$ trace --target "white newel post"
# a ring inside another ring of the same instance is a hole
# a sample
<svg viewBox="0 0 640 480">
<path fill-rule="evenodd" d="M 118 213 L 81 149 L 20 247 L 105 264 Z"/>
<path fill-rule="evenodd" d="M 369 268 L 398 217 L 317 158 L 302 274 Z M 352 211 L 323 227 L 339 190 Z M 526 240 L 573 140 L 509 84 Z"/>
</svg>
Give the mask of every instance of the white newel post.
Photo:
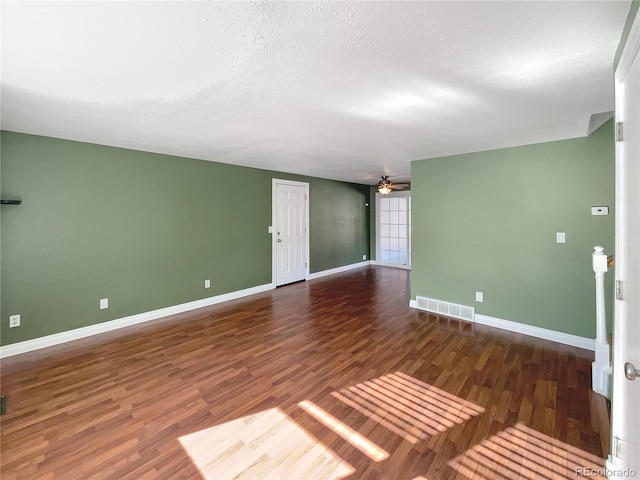
<svg viewBox="0 0 640 480">
<path fill-rule="evenodd" d="M 594 391 L 609 398 L 611 394 L 609 390 L 611 370 L 610 359 L 610 349 L 607 338 L 606 325 L 604 281 L 605 274 L 608 270 L 607 263 L 607 257 L 604 252 L 604 248 L 600 246 L 595 246 L 593 256 L 593 269 L 595 274 L 596 290 L 596 326 L 595 359 L 592 365 L 592 386 Z"/>
</svg>

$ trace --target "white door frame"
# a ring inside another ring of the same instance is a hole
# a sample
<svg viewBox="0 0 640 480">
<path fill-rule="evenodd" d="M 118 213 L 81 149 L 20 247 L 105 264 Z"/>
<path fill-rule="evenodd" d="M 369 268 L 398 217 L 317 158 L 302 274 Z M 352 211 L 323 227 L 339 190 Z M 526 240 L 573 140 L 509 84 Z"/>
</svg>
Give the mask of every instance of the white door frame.
<svg viewBox="0 0 640 480">
<path fill-rule="evenodd" d="M 407 262 L 407 265 L 402 265 L 386 263 L 381 262 L 381 250 L 380 227 L 380 218 L 381 214 L 380 203 L 380 199 L 384 197 L 411 197 L 411 190 L 405 191 L 393 192 L 383 195 L 377 191 L 375 195 L 376 221 L 375 229 L 376 241 L 376 259 L 375 264 L 408 270 L 411 270 L 411 247 L 409 247 Z M 411 243 L 411 236 L 409 236 L 407 240 Z M 406 224 L 410 226 L 410 223 Z M 409 211 L 410 215 L 411 211 Z"/>
<path fill-rule="evenodd" d="M 271 225 L 272 243 L 272 286 L 276 288 L 276 270 L 277 262 L 276 258 L 277 254 L 275 229 L 277 224 L 277 197 L 276 193 L 277 185 L 283 185 L 300 186 L 305 188 L 305 270 L 305 281 L 309 280 L 310 264 L 309 235 L 309 183 L 282 179 L 272 178 L 272 221 Z"/>
<path fill-rule="evenodd" d="M 630 399 L 624 397 L 626 382 L 623 372 L 624 362 L 633 360 L 636 364 L 638 359 L 629 358 L 627 348 L 623 343 L 626 339 L 625 324 L 630 321 L 638 321 L 638 319 L 623 318 L 625 311 L 622 304 L 623 300 L 616 300 L 614 301 L 613 350 L 613 386 L 611 420 L 611 454 L 606 464 L 609 478 L 620 478 L 624 476 L 618 473 L 629 467 L 621 457 L 629 458 L 636 453 L 633 449 L 638 447 L 618 440 L 617 435 L 624 434 L 632 423 L 639 424 L 637 405 L 629 409 Z M 621 143 L 616 143 L 616 235 L 615 244 L 616 266 L 616 280 L 623 280 L 627 277 L 626 267 L 638 268 L 637 265 L 628 265 L 624 257 L 629 240 L 628 233 L 624 228 L 625 209 L 637 209 L 638 205 L 624 205 L 622 189 L 624 176 L 623 152 Z M 637 15 L 631 29 L 615 73 L 616 121 L 622 121 L 627 118 L 622 107 L 624 103 L 624 82 L 634 61 L 640 63 L 640 15 Z M 640 110 L 640 105 L 634 107 Z"/>
</svg>

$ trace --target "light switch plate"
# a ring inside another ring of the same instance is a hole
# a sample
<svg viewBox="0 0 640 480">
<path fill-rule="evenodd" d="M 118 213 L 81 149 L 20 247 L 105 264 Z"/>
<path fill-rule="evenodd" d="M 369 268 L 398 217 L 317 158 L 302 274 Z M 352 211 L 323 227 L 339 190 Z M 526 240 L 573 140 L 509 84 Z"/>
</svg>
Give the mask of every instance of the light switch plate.
<svg viewBox="0 0 640 480">
<path fill-rule="evenodd" d="M 21 319 L 20 315 L 11 315 L 9 318 L 9 324 L 10 328 L 12 328 L 19 327 L 21 323 Z"/>
<path fill-rule="evenodd" d="M 605 216 L 609 214 L 609 207 L 607 206 L 595 206 L 591 207 L 591 215 L 596 216 Z"/>
<path fill-rule="evenodd" d="M 102 298 L 104 299 L 100 299 L 100 309 L 107 309 L 108 307 L 108 298 Z"/>
<path fill-rule="evenodd" d="M 483 292 L 476 292 L 475 295 L 475 300 L 478 302 L 483 302 Z"/>
<path fill-rule="evenodd" d="M 566 237 L 565 232 L 557 232 L 556 235 L 556 242 L 559 243 L 566 243 Z"/>
</svg>

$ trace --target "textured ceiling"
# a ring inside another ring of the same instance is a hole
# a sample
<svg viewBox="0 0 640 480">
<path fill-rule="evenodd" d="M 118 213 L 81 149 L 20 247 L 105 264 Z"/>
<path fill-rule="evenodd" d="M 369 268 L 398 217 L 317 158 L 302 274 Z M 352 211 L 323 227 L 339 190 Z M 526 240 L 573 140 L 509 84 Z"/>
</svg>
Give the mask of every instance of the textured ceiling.
<svg viewBox="0 0 640 480">
<path fill-rule="evenodd" d="M 399 181 L 409 179 L 411 160 L 582 136 L 607 115 L 591 116 L 613 110 L 613 82 L 612 61 L 630 5 L 628 1 L 583 2 L 483 1 L 475 2 L 342 2 L 338 3 L 204 2 L 2 2 L 1 127 L 9 130 L 371 184 L 384 173 Z"/>
</svg>

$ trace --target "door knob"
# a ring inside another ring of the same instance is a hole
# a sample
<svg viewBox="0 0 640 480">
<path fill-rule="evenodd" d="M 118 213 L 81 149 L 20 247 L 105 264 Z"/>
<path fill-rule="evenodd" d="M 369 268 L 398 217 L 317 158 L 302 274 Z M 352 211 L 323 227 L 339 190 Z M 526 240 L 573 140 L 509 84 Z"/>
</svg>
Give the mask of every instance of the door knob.
<svg viewBox="0 0 640 480">
<path fill-rule="evenodd" d="M 634 380 L 638 377 L 640 377 L 640 370 L 636 369 L 634 365 L 629 362 L 625 362 L 624 367 L 625 377 L 629 380 L 633 381 Z"/>
</svg>

